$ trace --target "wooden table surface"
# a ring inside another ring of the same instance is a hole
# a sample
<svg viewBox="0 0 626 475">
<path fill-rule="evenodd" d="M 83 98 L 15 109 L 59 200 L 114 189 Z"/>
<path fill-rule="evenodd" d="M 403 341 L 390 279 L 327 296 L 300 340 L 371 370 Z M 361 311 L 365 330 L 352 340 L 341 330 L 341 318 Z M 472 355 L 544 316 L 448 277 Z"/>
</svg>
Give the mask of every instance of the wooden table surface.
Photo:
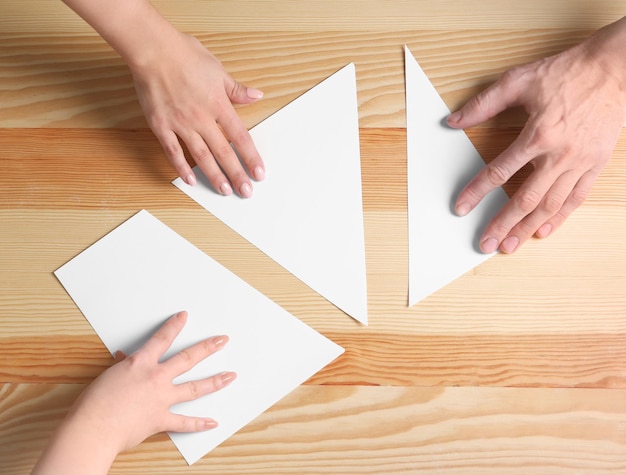
<svg viewBox="0 0 626 475">
<path fill-rule="evenodd" d="M 260 103 L 237 109 L 249 128 L 351 61 L 356 64 L 360 118 L 370 326 L 360 326 L 169 184 L 175 176 L 144 120 L 125 64 L 94 32 L 58 0 L 2 0 L 0 10 L 0 474 L 26 474 L 77 394 L 112 362 L 110 355 L 52 272 L 143 207 L 307 324 L 346 348 L 345 354 L 190 468 L 166 435 L 159 434 L 116 460 L 112 474 L 165 473 L 273 474 L 278 473 L 478 473 L 483 474 L 626 473 L 626 132 L 622 134 L 611 159 L 586 202 L 552 238 L 529 242 L 515 255 L 497 255 L 412 308 L 407 308 L 406 144 L 404 106 L 403 45 L 408 45 L 451 109 L 457 107 L 511 66 L 558 52 L 625 14 L 624 1 L 335 1 L 212 1 L 154 0 L 156 7 L 180 29 L 198 36 L 237 80 L 266 91 Z M 486 161 L 492 159 L 517 136 L 526 118 L 518 110 L 467 132 Z M 519 178 L 505 188 L 510 194 L 521 183 Z"/>
</svg>

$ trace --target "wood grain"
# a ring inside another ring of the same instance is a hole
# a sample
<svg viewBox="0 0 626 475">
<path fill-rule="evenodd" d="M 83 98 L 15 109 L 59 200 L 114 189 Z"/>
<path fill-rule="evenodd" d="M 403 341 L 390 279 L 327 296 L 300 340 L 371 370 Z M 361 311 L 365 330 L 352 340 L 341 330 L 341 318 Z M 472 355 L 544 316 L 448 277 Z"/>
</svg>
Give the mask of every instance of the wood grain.
<svg viewBox="0 0 626 475">
<path fill-rule="evenodd" d="M 408 45 L 450 108 L 455 109 L 491 82 L 508 67 L 538 59 L 563 50 L 588 36 L 592 30 L 463 30 L 452 33 L 448 30 L 391 30 L 385 31 L 325 31 L 321 37 L 319 32 L 247 32 L 209 34 L 199 31 L 190 31 L 217 56 L 232 76 L 240 82 L 260 88 L 265 92 L 264 99 L 256 104 L 237 108 L 246 126 L 251 127 L 350 62 L 356 65 L 360 122 L 362 127 L 405 127 L 403 44 Z M 101 39 L 92 35 L 66 36 L 32 35 L 25 40 L 22 32 L 10 33 L 0 30 L 0 127 L 117 127 L 132 128 L 147 127 L 136 97 L 131 75 L 125 65 Z M 498 119 L 500 125 L 517 126 L 523 123 L 523 116 L 514 110 Z"/>
<path fill-rule="evenodd" d="M 261 0 L 154 0 L 154 4 L 180 29 L 197 36 L 237 80 L 265 90 L 264 100 L 237 110 L 246 126 L 253 126 L 349 62 L 354 62 L 357 72 L 370 326 L 358 324 L 170 185 L 175 175 L 143 118 L 128 69 L 106 43 L 58 0 L 7 0 L 0 3 L 0 474 L 26 475 L 54 429 L 82 389 L 113 362 L 109 353 L 54 276 L 53 271 L 143 208 L 306 323 L 344 347 L 346 353 L 190 468 L 165 434 L 157 435 L 118 458 L 110 473 L 347 474 L 609 474 L 626 473 L 626 214 L 626 133 L 621 134 L 613 155 L 583 206 L 548 240 L 531 240 L 517 254 L 495 256 L 413 307 L 407 307 L 407 202 L 403 45 L 408 45 L 449 107 L 454 110 L 496 78 L 506 68 L 561 51 L 624 14 L 623 0 L 538 2 L 389 0 L 292 2 Z M 526 118 L 521 110 L 512 110 L 467 132 L 487 163 L 515 140 Z M 504 189 L 512 195 L 532 170 L 523 169 Z"/>
<path fill-rule="evenodd" d="M 301 386 L 190 468 L 185 465 L 171 442 L 163 435 L 155 436 L 137 448 L 119 456 L 110 474 L 138 473 L 137 467 L 158 467 L 159 473 L 254 473 L 258 474 L 297 473 L 377 474 L 434 473 L 510 474 L 527 473 L 581 473 L 612 474 L 626 471 L 623 401 L 626 396 L 624 390 L 381 387 L 338 386 L 327 387 Z M 0 469 L 5 473 L 28 473 L 31 463 L 82 387 L 78 385 L 21 384 L 3 386 L 0 421 L 3 456 L 0 460 Z"/>
</svg>

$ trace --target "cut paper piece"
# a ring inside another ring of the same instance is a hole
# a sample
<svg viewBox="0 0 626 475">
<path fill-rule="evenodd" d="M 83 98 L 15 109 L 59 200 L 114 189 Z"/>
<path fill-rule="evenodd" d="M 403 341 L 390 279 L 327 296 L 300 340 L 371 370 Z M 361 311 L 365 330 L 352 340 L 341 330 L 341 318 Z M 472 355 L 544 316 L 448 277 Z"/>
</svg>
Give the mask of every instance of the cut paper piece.
<svg viewBox="0 0 626 475">
<path fill-rule="evenodd" d="M 267 177 L 254 185 L 254 197 L 245 200 L 235 195 L 223 196 L 216 193 L 198 168 L 194 169 L 199 182 L 191 187 L 178 178 L 173 183 L 203 207 L 337 307 L 363 324 L 367 324 L 367 295 L 358 114 L 355 67 L 349 64 L 250 130 L 251 135 L 266 165 Z"/>
<path fill-rule="evenodd" d="M 176 379 L 176 383 L 204 378 L 225 371 L 235 371 L 239 376 L 230 386 L 197 400 L 176 405 L 172 410 L 182 414 L 216 418 L 219 424 L 217 428 L 201 433 L 170 433 L 171 438 L 188 463 L 192 464 L 256 417 L 341 354 L 343 349 L 306 325 L 240 279 L 144 210 L 124 223 L 56 271 L 55 274 L 111 353 L 121 350 L 128 354 L 138 349 L 157 328 L 170 316 L 181 310 L 188 310 L 188 322 L 166 355 L 166 358 L 202 339 L 218 335 L 228 335 L 231 339 L 224 348 Z"/>
<path fill-rule="evenodd" d="M 413 305 L 491 257 L 480 252 L 478 242 L 481 232 L 489 221 L 509 198 L 501 188 L 494 189 L 468 216 L 458 217 L 454 212 L 454 201 L 462 188 L 485 164 L 464 131 L 451 128 L 444 124 L 449 110 L 407 47 L 405 46 L 408 200 L 409 262 L 409 306 Z"/>
</svg>

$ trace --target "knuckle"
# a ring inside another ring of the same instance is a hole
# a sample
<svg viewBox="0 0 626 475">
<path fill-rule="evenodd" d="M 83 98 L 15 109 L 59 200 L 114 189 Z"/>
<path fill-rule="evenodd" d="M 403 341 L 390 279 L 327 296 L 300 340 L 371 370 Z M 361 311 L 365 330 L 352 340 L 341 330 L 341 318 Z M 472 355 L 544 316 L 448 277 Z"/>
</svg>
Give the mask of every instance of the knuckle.
<svg viewBox="0 0 626 475">
<path fill-rule="evenodd" d="M 571 194 L 570 197 L 571 202 L 573 203 L 575 207 L 582 205 L 587 198 L 589 193 L 589 190 L 580 188 L 582 189 L 574 189 Z"/>
<path fill-rule="evenodd" d="M 516 229 L 521 232 L 521 235 L 528 236 L 530 236 L 534 234 L 536 230 L 536 227 L 531 226 L 530 222 L 526 220 L 522 220 L 518 225 Z"/>
<path fill-rule="evenodd" d="M 538 124 L 531 130 L 527 144 L 527 148 L 534 155 L 539 155 L 543 152 L 553 150 L 557 145 L 557 134 L 553 133 L 556 129 L 553 127 L 547 127 L 542 124 Z"/>
<path fill-rule="evenodd" d="M 527 82 L 530 75 L 531 69 L 528 64 L 522 64 L 510 68 L 505 71 L 501 76 L 500 80 L 504 86 L 517 88 L 520 87 L 522 82 Z"/>
<path fill-rule="evenodd" d="M 179 356 L 184 362 L 189 363 L 192 361 L 192 358 L 188 350 L 186 349 L 182 350 L 178 353 Z"/>
<path fill-rule="evenodd" d="M 239 146 L 245 146 L 252 143 L 252 139 L 248 131 L 244 128 L 239 128 L 234 134 L 232 138 L 233 142 Z"/>
<path fill-rule="evenodd" d="M 234 152 L 230 144 L 226 142 L 227 143 L 220 144 L 216 146 L 215 146 L 214 150 L 215 156 L 222 160 L 230 158 L 234 153 Z"/>
<path fill-rule="evenodd" d="M 164 132 L 169 129 L 169 121 L 167 116 L 163 114 L 153 114 L 148 117 L 148 121 L 149 125 L 155 133 L 159 134 Z"/>
<path fill-rule="evenodd" d="M 508 170 L 502 164 L 491 162 L 486 166 L 485 171 L 485 175 L 488 181 L 494 186 L 500 186 L 504 184 L 508 180 L 509 176 Z"/>
<path fill-rule="evenodd" d="M 514 202 L 516 207 L 522 211 L 526 215 L 536 209 L 540 202 L 541 197 L 538 193 L 533 190 L 528 189 L 518 192 L 514 198 Z"/>
<path fill-rule="evenodd" d="M 546 195 L 544 199 L 541 207 L 544 212 L 550 215 L 555 215 L 561 208 L 564 202 L 564 198 L 556 193 L 551 192 Z"/>
<path fill-rule="evenodd" d="M 193 400 L 197 399 L 200 395 L 200 390 L 197 383 L 193 381 L 187 382 L 187 386 L 189 395 L 189 400 Z"/>
<path fill-rule="evenodd" d="M 178 142 L 174 140 L 169 140 L 162 143 L 162 147 L 165 153 L 168 158 L 176 158 L 180 155 L 182 150 Z"/>
<path fill-rule="evenodd" d="M 203 164 L 213 159 L 213 156 L 208 148 L 204 146 L 197 146 L 192 150 L 192 155 L 195 161 L 199 164 Z"/>
<path fill-rule="evenodd" d="M 506 236 L 510 232 L 511 228 L 512 227 L 503 222 L 496 222 L 491 225 L 493 226 L 492 227 L 491 232 L 496 236 Z"/>
</svg>

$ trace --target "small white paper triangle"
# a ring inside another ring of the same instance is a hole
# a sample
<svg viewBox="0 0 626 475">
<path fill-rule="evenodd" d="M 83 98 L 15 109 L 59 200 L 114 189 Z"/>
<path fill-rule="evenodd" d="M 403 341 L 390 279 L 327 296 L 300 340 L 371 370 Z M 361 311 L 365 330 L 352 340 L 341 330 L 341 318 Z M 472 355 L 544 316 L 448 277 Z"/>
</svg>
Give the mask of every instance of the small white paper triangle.
<svg viewBox="0 0 626 475">
<path fill-rule="evenodd" d="M 413 305 L 491 257 L 480 252 L 478 242 L 481 232 L 489 221 L 509 198 L 501 188 L 494 189 L 467 217 L 457 217 L 454 212 L 454 203 L 460 190 L 485 164 L 464 131 L 452 129 L 445 124 L 445 118 L 451 113 L 407 47 L 405 46 L 407 146 L 409 257 L 409 306 Z"/>
<path fill-rule="evenodd" d="M 227 225 L 340 309 L 360 322 L 367 324 L 367 297 L 357 97 L 355 67 L 349 64 L 250 130 L 251 135 L 266 165 L 266 180 L 254 184 L 254 197 L 245 200 L 235 195 L 222 196 L 215 192 L 199 169 L 194 169 L 199 182 L 194 186 L 188 186 L 179 178 L 172 183 Z"/>
</svg>

